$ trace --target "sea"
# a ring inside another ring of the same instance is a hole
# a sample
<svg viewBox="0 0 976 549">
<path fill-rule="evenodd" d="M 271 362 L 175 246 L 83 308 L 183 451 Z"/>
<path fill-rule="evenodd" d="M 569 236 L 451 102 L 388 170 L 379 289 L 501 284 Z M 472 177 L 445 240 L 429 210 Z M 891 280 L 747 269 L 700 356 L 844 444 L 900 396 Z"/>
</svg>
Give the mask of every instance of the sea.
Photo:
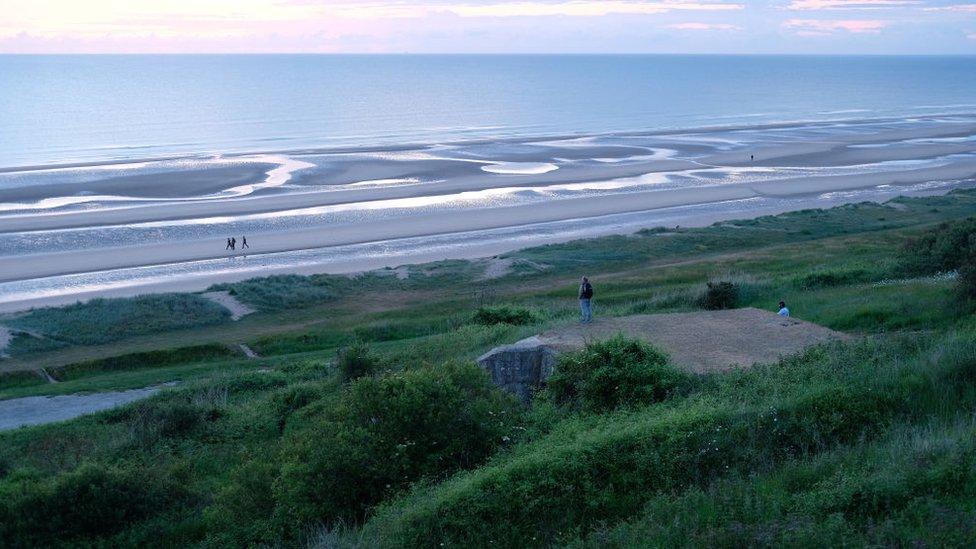
<svg viewBox="0 0 976 549">
<path fill-rule="evenodd" d="M 578 135 L 849 118 L 892 117 L 976 111 L 976 56 L 886 56 L 512 55 L 98 55 L 0 56 L 0 168 L 165 157 L 174 155 L 402 144 L 519 137 Z"/>
</svg>

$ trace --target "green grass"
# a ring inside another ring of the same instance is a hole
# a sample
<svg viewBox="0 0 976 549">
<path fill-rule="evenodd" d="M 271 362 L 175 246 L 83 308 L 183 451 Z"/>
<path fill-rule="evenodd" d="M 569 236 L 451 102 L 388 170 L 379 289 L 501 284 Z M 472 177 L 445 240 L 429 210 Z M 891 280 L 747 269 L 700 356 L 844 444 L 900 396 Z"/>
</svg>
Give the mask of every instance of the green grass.
<svg viewBox="0 0 976 549">
<path fill-rule="evenodd" d="M 685 546 L 733 547 L 750 546 L 897 546 L 915 542 L 944 547 L 959 547 L 976 545 L 976 509 L 973 504 L 976 475 L 976 426 L 970 417 L 918 425 L 898 425 L 882 438 L 836 449 L 810 458 L 790 460 L 763 475 L 732 475 L 708 486 L 649 498 L 636 518 L 593 532 L 571 543 L 570 547 L 652 547 Z"/>
<path fill-rule="evenodd" d="M 727 474 L 760 471 L 788 459 L 816 454 L 835 446 L 879 435 L 891 422 L 962 412 L 976 402 L 976 342 L 970 337 L 952 336 L 916 351 L 916 342 L 870 342 L 817 350 L 776 366 L 716 377 L 691 395 L 634 413 L 582 417 L 561 423 L 552 433 L 477 471 L 460 475 L 433 490 L 425 487 L 380 509 L 362 532 L 367 544 L 390 545 L 396 540 L 412 546 L 434 543 L 466 545 L 488 541 L 503 546 L 545 545 L 565 541 L 568 535 L 591 530 L 609 521 L 626 519 L 651 495 L 705 486 Z"/>
<path fill-rule="evenodd" d="M 35 309 L 23 314 L 10 316 L 2 321 L 4 325 L 17 330 L 36 333 L 60 344 L 88 345 L 110 342 L 133 336 L 180 328 L 213 325 L 229 320 L 230 314 L 225 308 L 195 294 L 159 294 L 125 299 L 96 299 L 64 307 Z M 11 355 L 36 350 L 26 342 L 20 344 L 16 339 L 9 351 Z"/>
<path fill-rule="evenodd" d="M 63 318 L 47 309 L 19 317 L 60 347 L 0 361 L 0 368 L 44 367 L 63 382 L 51 385 L 32 373 L 8 372 L 0 376 L 0 398 L 125 389 L 179 381 L 147 401 L 71 421 L 0 433 L 0 526 L 5 545 L 187 546 L 322 545 L 385 547 L 422 546 L 672 546 L 973 545 L 976 514 L 971 412 L 976 404 L 976 323 L 949 276 L 904 276 L 904 244 L 944 221 L 976 215 L 976 191 L 900 201 L 900 208 L 866 204 L 725 223 L 701 229 L 661 230 L 541 247 L 509 254 L 518 268 L 505 278 L 485 282 L 478 263 L 453 261 L 410 267 L 407 280 L 386 271 L 355 277 L 279 277 L 221 286 L 260 311 L 236 323 L 211 318 L 194 296 L 186 299 L 194 327 L 170 325 L 137 300 L 111 300 L 70 308 Z M 625 342 L 607 343 L 562 370 L 562 378 L 529 409 L 513 407 L 469 364 L 486 350 L 575 320 L 577 279 L 587 273 L 595 284 L 597 316 L 697 310 L 707 280 L 731 280 L 739 287 L 738 305 L 772 309 L 783 298 L 796 316 L 865 338 L 814 349 L 776 364 L 704 377 L 680 374 L 655 353 L 636 351 Z M 368 361 L 341 374 L 340 349 L 368 346 Z M 137 321 L 103 336 L 93 331 L 126 317 Z M 234 348 L 245 342 L 262 356 L 247 361 Z M 73 337 L 98 344 L 69 344 L 64 334 L 87 322 Z"/>
</svg>

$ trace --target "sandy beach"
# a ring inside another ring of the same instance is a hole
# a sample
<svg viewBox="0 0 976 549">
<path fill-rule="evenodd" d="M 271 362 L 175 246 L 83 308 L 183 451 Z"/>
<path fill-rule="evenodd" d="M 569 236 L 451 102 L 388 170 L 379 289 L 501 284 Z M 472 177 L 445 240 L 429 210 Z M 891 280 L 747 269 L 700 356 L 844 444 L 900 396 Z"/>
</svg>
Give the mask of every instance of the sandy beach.
<svg viewBox="0 0 976 549">
<path fill-rule="evenodd" d="M 444 258 L 480 257 L 531 245 L 593 235 L 626 232 L 657 225 L 701 225 L 721 220 L 864 200 L 883 200 L 902 194 L 945 192 L 976 179 L 976 117 L 960 115 L 922 119 L 782 125 L 696 131 L 622 134 L 528 140 L 499 140 L 407 147 L 265 153 L 207 159 L 198 157 L 116 165 L 28 169 L 0 173 L 0 311 L 100 295 L 120 295 L 165 289 L 202 289 L 214 282 L 282 272 L 348 272 Z M 246 235 L 251 247 L 246 252 L 225 250 L 226 237 Z M 378 246 L 384 253 L 353 254 L 354 246 Z M 436 238 L 456 242 L 431 247 L 423 242 Z"/>
</svg>

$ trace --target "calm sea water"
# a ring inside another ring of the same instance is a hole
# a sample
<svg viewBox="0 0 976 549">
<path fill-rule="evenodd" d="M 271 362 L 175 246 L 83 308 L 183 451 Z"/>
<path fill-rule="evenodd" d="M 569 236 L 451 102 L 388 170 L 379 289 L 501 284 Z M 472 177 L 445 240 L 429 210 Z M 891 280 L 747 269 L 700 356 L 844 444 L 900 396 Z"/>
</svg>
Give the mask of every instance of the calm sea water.
<svg viewBox="0 0 976 549">
<path fill-rule="evenodd" d="M 463 140 L 467 139 L 599 133 L 823 119 L 897 117 L 976 110 L 976 57 L 617 56 L 0 56 L 0 167 L 203 153 L 219 153 Z"/>
</svg>

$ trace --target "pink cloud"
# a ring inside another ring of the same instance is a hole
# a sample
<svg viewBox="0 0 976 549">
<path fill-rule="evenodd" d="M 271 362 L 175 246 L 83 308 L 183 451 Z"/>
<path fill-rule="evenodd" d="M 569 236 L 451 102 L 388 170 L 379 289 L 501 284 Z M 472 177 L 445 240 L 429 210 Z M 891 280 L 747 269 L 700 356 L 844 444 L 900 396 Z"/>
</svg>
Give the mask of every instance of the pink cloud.
<svg viewBox="0 0 976 549">
<path fill-rule="evenodd" d="M 802 36 L 817 36 L 828 35 L 840 31 L 856 34 L 877 34 L 888 25 L 889 21 L 877 20 L 822 20 L 800 19 L 790 19 L 782 22 L 782 27 Z"/>
<path fill-rule="evenodd" d="M 668 25 L 665 27 L 667 28 L 679 30 L 741 30 L 741 27 L 736 25 L 720 23 L 687 22 Z"/>
<path fill-rule="evenodd" d="M 971 12 L 976 13 L 976 4 L 959 4 L 953 5 L 934 7 L 925 8 L 925 11 L 937 11 L 960 12 L 968 13 Z"/>
<path fill-rule="evenodd" d="M 874 9 L 891 8 L 904 6 L 921 4 L 922 2 L 915 0 L 793 0 L 786 9 L 799 11 L 834 10 L 869 9 Z"/>
</svg>

